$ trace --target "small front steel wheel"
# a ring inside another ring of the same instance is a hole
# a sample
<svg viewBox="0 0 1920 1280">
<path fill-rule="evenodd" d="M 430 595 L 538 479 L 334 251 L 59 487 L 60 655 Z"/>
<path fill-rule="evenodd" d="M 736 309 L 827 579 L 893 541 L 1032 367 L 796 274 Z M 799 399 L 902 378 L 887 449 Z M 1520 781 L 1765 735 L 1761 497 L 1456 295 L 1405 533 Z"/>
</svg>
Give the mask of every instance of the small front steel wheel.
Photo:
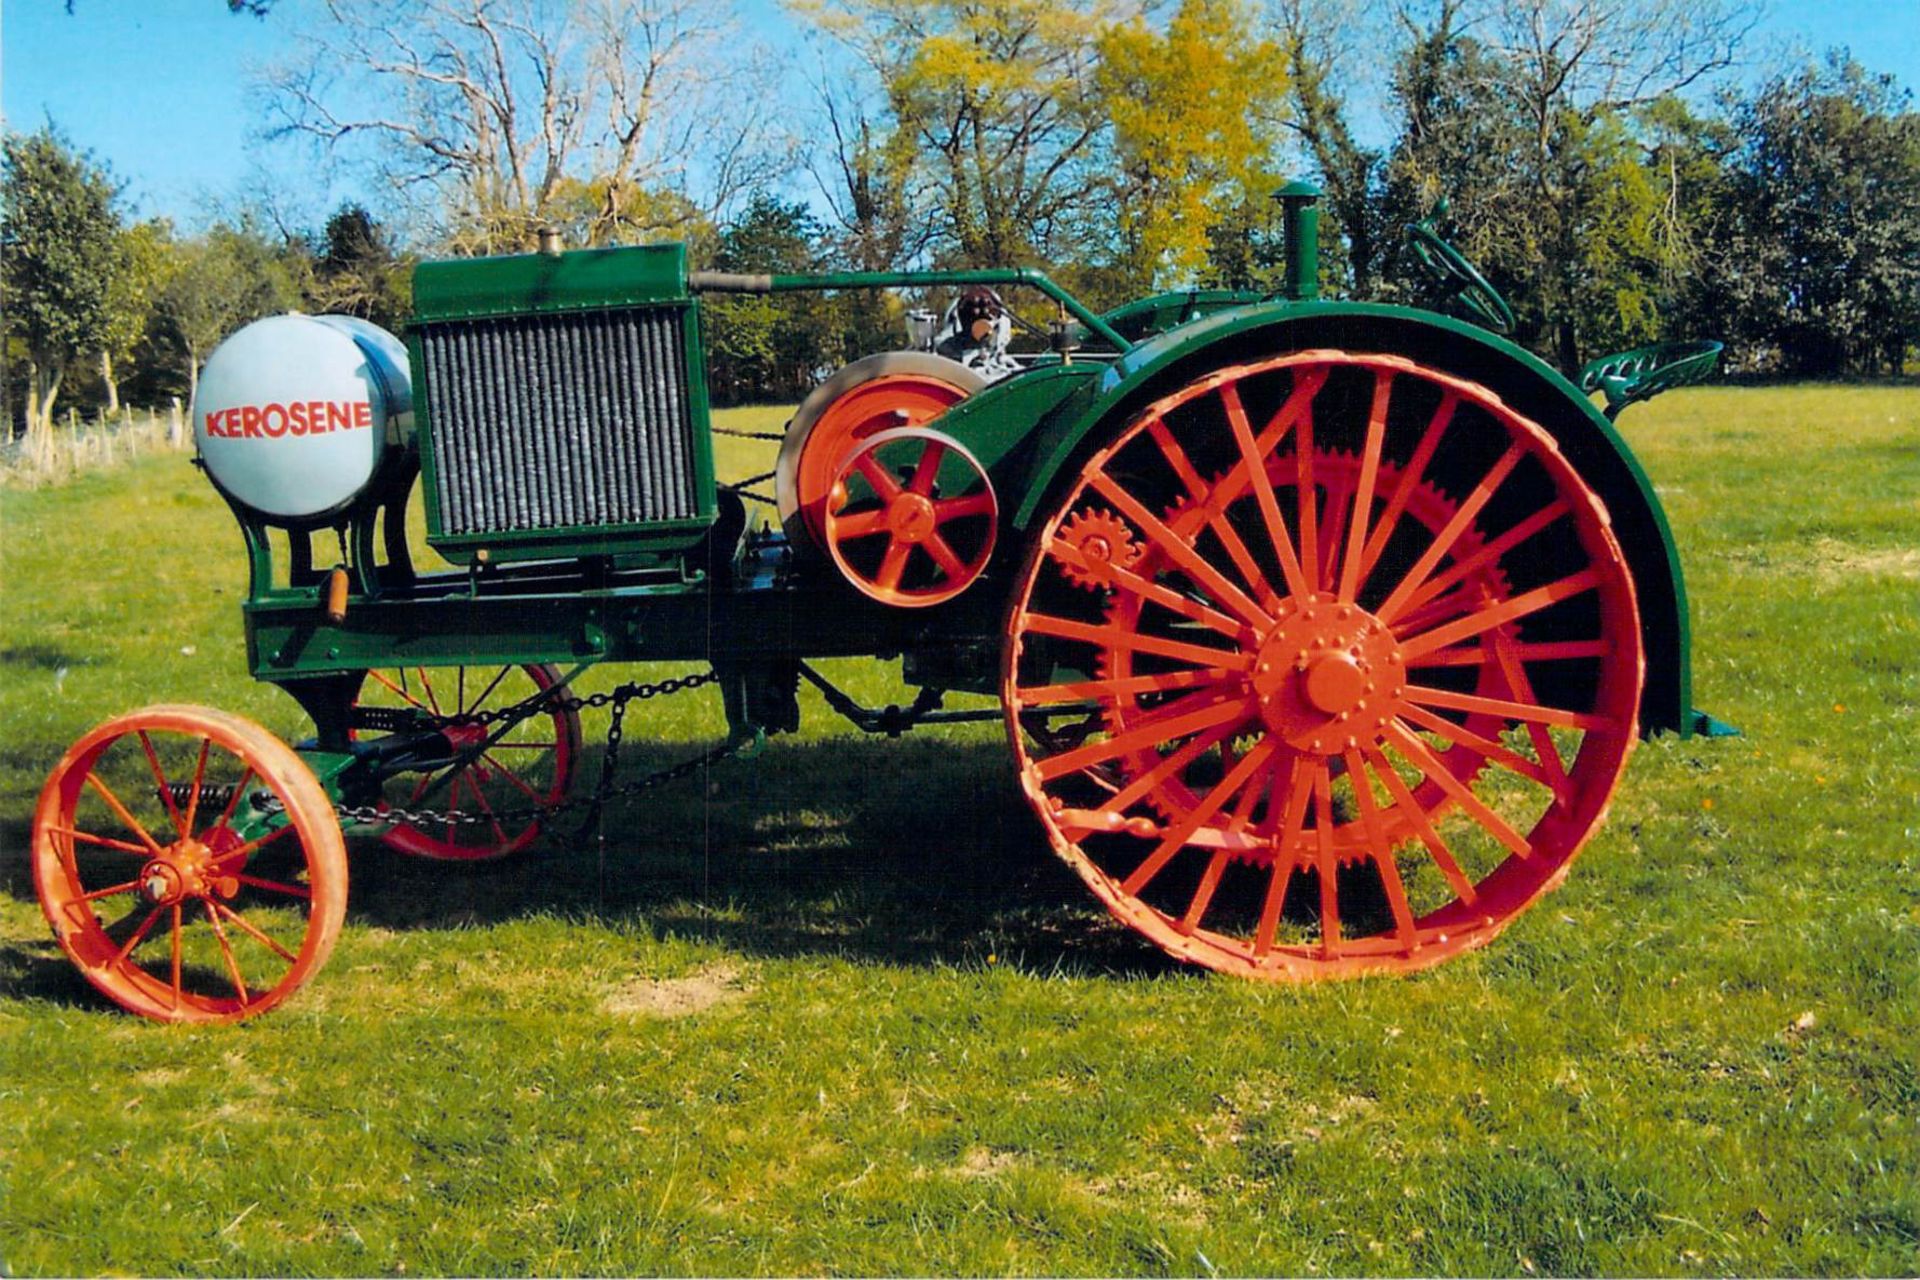
<svg viewBox="0 0 1920 1280">
<path fill-rule="evenodd" d="M 465 753 L 485 744 L 480 754 L 448 776 L 444 768 L 400 775 L 389 782 L 385 796 L 388 805 L 458 815 L 459 821 L 392 824 L 381 833 L 382 842 L 397 852 L 442 861 L 484 861 L 502 858 L 526 849 L 539 835 L 543 821 L 527 811 L 562 804 L 570 793 L 582 740 L 579 716 L 563 693 L 502 733 L 500 725 L 454 724 L 446 732 L 453 751 Z M 355 706 L 410 709 L 430 718 L 459 720 L 512 706 L 556 685 L 561 677 L 557 668 L 546 664 L 504 665 L 498 667 L 414 668 L 368 671 Z"/>
<path fill-rule="evenodd" d="M 1395 355 L 1308 351 L 1212 372 L 1147 408 L 1085 463 L 1039 533 L 1009 612 L 1003 696 L 1022 784 L 1054 847 L 1116 916 L 1178 958 L 1248 977 L 1295 980 L 1421 968 L 1488 941 L 1563 875 L 1604 814 L 1634 741 L 1643 662 L 1633 582 L 1600 502 L 1544 431 L 1481 385 Z M 1101 709 L 1101 728 L 1071 743 L 1032 732 L 1040 710 L 1092 702 Z"/>
<path fill-rule="evenodd" d="M 299 755 L 264 729 L 238 716 L 192 706 L 154 706 L 110 720 L 84 735 L 57 764 L 41 795 L 31 831 L 31 857 L 37 896 L 62 948 L 92 985 L 131 1013 L 166 1021 L 231 1021 L 254 1016 L 281 1003 L 325 962 L 344 919 L 348 875 L 342 837 L 329 799 Z"/>
</svg>

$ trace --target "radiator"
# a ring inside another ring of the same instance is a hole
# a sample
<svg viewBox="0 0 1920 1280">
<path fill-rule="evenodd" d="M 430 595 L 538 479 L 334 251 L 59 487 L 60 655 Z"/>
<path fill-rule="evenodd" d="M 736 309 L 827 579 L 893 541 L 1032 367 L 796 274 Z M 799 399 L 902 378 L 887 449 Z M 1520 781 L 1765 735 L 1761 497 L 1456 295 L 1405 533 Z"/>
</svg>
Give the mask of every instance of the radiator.
<svg viewBox="0 0 1920 1280">
<path fill-rule="evenodd" d="M 683 308 L 654 307 L 554 315 L 534 315 L 427 325 L 421 331 L 431 453 L 429 480 L 437 502 L 437 535 L 450 538 L 527 535 L 548 531 L 694 520 L 701 516 L 693 406 L 689 394 Z"/>
</svg>

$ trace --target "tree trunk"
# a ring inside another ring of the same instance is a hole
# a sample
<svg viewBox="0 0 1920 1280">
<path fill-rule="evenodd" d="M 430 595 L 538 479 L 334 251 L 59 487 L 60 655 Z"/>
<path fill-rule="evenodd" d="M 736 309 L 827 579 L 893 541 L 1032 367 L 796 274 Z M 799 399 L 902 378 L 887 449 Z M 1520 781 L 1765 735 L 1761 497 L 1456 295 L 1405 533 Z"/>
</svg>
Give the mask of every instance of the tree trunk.
<svg viewBox="0 0 1920 1280">
<path fill-rule="evenodd" d="M 188 361 L 189 387 L 188 404 L 192 405 L 197 399 L 197 386 L 199 367 L 196 347 L 190 342 L 187 346 Z"/>
<path fill-rule="evenodd" d="M 117 382 L 110 353 L 103 349 L 100 353 L 100 371 L 107 395 L 105 410 L 107 414 L 115 413 L 121 408 Z"/>
</svg>

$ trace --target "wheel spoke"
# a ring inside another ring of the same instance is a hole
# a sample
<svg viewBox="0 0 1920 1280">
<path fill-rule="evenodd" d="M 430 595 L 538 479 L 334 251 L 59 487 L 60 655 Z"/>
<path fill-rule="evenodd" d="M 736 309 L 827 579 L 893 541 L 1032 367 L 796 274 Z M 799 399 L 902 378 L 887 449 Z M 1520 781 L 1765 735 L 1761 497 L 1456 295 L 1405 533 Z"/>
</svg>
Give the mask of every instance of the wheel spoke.
<svg viewBox="0 0 1920 1280">
<path fill-rule="evenodd" d="M 1186 768 L 1203 753 L 1231 737 L 1238 726 L 1229 724 L 1215 727 L 1199 734 L 1178 749 L 1161 758 L 1158 763 L 1122 788 L 1095 810 L 1082 812 L 1074 821 L 1084 823 L 1086 831 L 1101 831 L 1110 829 L 1113 820 L 1124 815 L 1125 810 L 1170 778 Z"/>
<path fill-rule="evenodd" d="M 1499 669 L 1509 691 L 1516 699 L 1530 703 L 1539 702 L 1524 667 L 1524 648 L 1550 648 L 1544 645 L 1525 646 L 1516 641 L 1508 628 L 1502 627 L 1487 633 L 1498 662 Z M 1569 779 L 1549 729 L 1539 722 L 1529 721 L 1525 726 L 1557 801 L 1566 802 Z M 1592 642 L 1601 644 L 1601 651 L 1606 652 L 1605 642 Z"/>
<path fill-rule="evenodd" d="M 1211 901 L 1229 859 L 1229 852 L 1223 848 L 1213 853 L 1187 910 L 1178 926 L 1182 932 L 1190 934 L 1198 928 Z"/>
<path fill-rule="evenodd" d="M 1409 729 L 1397 719 L 1383 727 L 1382 734 L 1431 781 L 1437 785 L 1512 852 L 1520 857 L 1531 857 L 1532 844 L 1489 806 Z"/>
<path fill-rule="evenodd" d="M 185 830 L 182 834 L 191 834 L 195 829 L 194 824 L 197 818 L 212 742 L 210 738 L 202 737 L 186 811 L 184 816 Z"/>
<path fill-rule="evenodd" d="M 967 566 L 938 532 L 930 533 L 920 545 L 946 575 L 953 578 L 959 578 L 966 574 Z"/>
<path fill-rule="evenodd" d="M 483 706 L 487 699 L 504 680 L 513 668 L 509 665 L 504 665 L 474 700 L 470 707 L 462 707 L 463 712 L 467 710 L 476 710 Z M 465 667 L 456 668 L 463 685 Z"/>
<path fill-rule="evenodd" d="M 246 792 L 247 787 L 256 775 L 250 763 L 245 768 L 240 782 L 235 788 L 220 816 L 209 830 L 228 827 L 242 797 Z"/>
<path fill-rule="evenodd" d="M 924 446 L 915 468 L 908 492 L 924 497 L 931 494 L 942 461 L 947 450 L 945 445 L 936 440 L 929 439 Z"/>
<path fill-rule="evenodd" d="M 159 794 L 179 837 L 185 838 L 190 832 L 172 795 L 166 776 L 146 731 L 142 729 L 135 732 L 154 776 Z"/>
<path fill-rule="evenodd" d="M 178 902 L 171 905 L 170 979 L 171 983 L 172 1007 L 177 1009 L 182 999 L 182 909 Z"/>
<path fill-rule="evenodd" d="M 496 758 L 489 752 L 483 753 L 482 758 L 496 770 L 504 780 L 524 794 L 537 805 L 544 804 L 543 797 L 530 785 Z"/>
<path fill-rule="evenodd" d="M 903 490 L 897 479 L 887 471 L 871 453 L 863 453 L 855 460 L 855 468 L 865 477 L 877 496 L 884 502 L 900 494 Z"/>
<path fill-rule="evenodd" d="M 1310 407 L 1297 421 L 1295 433 L 1295 461 L 1297 496 L 1296 506 L 1299 525 L 1299 552 L 1301 563 L 1317 566 L 1319 560 L 1317 526 L 1318 493 L 1315 483 L 1314 450 L 1315 426 Z M 1284 535 L 1284 525 L 1280 531 Z"/>
<path fill-rule="evenodd" d="M 1322 556 L 1314 577 L 1317 590 L 1337 591 L 1336 574 L 1339 564 L 1339 551 L 1357 493 L 1350 487 L 1329 481 L 1326 490 L 1325 523 L 1321 531 Z"/>
<path fill-rule="evenodd" d="M 428 710 L 426 704 L 414 697 L 402 683 L 397 683 L 378 670 L 371 670 L 368 674 L 377 682 L 414 707 L 421 710 Z M 403 668 L 400 672 L 403 683 L 405 679 L 405 672 Z"/>
<path fill-rule="evenodd" d="M 426 696 L 430 708 L 434 714 L 439 715 L 443 713 L 434 690 L 431 679 L 426 668 L 422 666 L 415 669 L 422 689 Z"/>
<path fill-rule="evenodd" d="M 226 967 L 235 988 L 240 1004 L 244 1007 L 251 999 L 230 942 L 211 899 L 203 899 L 208 919 L 214 933 Z"/>
<path fill-rule="evenodd" d="M 91 785 L 113 811 L 139 838 L 148 851 L 155 855 L 161 854 L 161 848 L 144 826 L 137 820 L 103 780 L 90 770 L 86 776 L 86 783 Z"/>
<path fill-rule="evenodd" d="M 1562 782 L 1556 782 L 1546 769 L 1499 743 L 1475 733 L 1418 705 L 1409 704 L 1402 707 L 1399 714 L 1409 724 L 1438 734 L 1529 780 L 1547 788 L 1561 802 L 1567 798 L 1562 789 Z"/>
<path fill-rule="evenodd" d="M 1394 372 L 1384 369 L 1376 372 L 1375 386 L 1357 489 L 1349 508 L 1346 548 L 1341 564 L 1341 573 L 1337 593 L 1339 599 L 1348 602 L 1355 601 L 1362 582 L 1360 571 L 1368 530 L 1368 522 L 1379 465 L 1384 447 L 1385 430 Z"/>
<path fill-rule="evenodd" d="M 1409 684 L 1405 688 L 1404 697 L 1409 701 L 1431 707 L 1491 715 L 1524 722 L 1532 722 L 1590 731 L 1613 729 L 1615 723 L 1610 717 L 1515 701 Z"/>
<path fill-rule="evenodd" d="M 1272 738 L 1262 738 L 1202 800 L 1199 804 L 1168 832 L 1154 852 L 1121 883 L 1125 892 L 1135 895 L 1186 845 L 1187 840 L 1239 791 L 1275 750 Z"/>
<path fill-rule="evenodd" d="M 1216 595 L 1218 603 L 1230 608 L 1257 626 L 1271 624 L 1272 618 L 1212 566 L 1186 541 L 1156 517 L 1120 485 L 1103 472 L 1097 472 L 1090 477 L 1090 483 L 1167 553 L 1198 584 Z"/>
<path fill-rule="evenodd" d="M 1349 748 L 1342 755 L 1350 782 L 1353 786 L 1363 828 L 1366 832 L 1369 855 L 1380 875 L 1394 919 L 1396 932 L 1407 952 L 1412 952 L 1416 942 L 1416 927 L 1398 868 L 1392 841 L 1387 834 L 1362 756 L 1357 749 Z"/>
<path fill-rule="evenodd" d="M 883 508 L 832 517 L 832 532 L 834 537 L 843 542 L 854 541 L 879 534 L 886 534 L 889 530 L 887 514 Z"/>
<path fill-rule="evenodd" d="M 1410 660 L 1540 610 L 1560 601 L 1597 588 L 1600 582 L 1599 570 L 1591 567 L 1509 599 L 1489 602 L 1463 618 L 1404 640 L 1400 650 Z"/>
<path fill-rule="evenodd" d="M 1180 716 L 1154 720 L 1133 726 L 1103 741 L 1082 746 L 1036 762 L 1033 767 L 1040 780 L 1046 782 L 1133 751 L 1151 748 L 1160 743 L 1218 726 L 1242 721 L 1251 709 L 1251 702 L 1243 699 L 1225 702 Z"/>
<path fill-rule="evenodd" d="M 1341 925 L 1338 904 L 1338 863 L 1333 847 L 1334 814 L 1332 805 L 1330 769 L 1324 758 L 1311 764 L 1315 816 L 1316 864 L 1318 875 L 1323 953 L 1330 958 L 1338 955 L 1341 942 Z"/>
<path fill-rule="evenodd" d="M 1081 551 L 1070 543 L 1056 538 L 1049 546 L 1048 553 L 1063 564 L 1090 575 L 1103 574 L 1116 586 L 1208 627 L 1237 641 L 1247 642 L 1254 635 L 1249 625 L 1111 562 L 1097 564 L 1088 560 Z"/>
<path fill-rule="evenodd" d="M 894 540 L 884 553 L 875 575 L 874 583 L 883 590 L 892 590 L 898 587 L 914 545 L 902 540 Z"/>
<path fill-rule="evenodd" d="M 1226 415 L 1268 532 L 1270 541 L 1291 594 L 1302 600 L 1312 592 L 1301 564 L 1315 564 L 1314 551 L 1304 536 L 1306 511 L 1313 501 L 1311 490 L 1306 490 L 1300 509 L 1303 526 L 1302 550 L 1297 555 L 1278 505 L 1266 465 L 1266 455 L 1260 452 L 1236 388 L 1230 383 L 1219 388 Z M 1304 446 L 1310 432 L 1311 412 L 1309 408 L 1301 413 L 1296 424 L 1297 442 Z"/>
<path fill-rule="evenodd" d="M 76 829 L 49 824 L 45 829 L 52 833 L 83 841 L 90 844 L 127 853 L 144 858 L 150 856 L 153 851 L 130 842 L 105 837 Z"/>
<path fill-rule="evenodd" d="M 1517 465 L 1527 455 L 1524 446 L 1514 442 L 1482 478 L 1445 526 L 1433 539 L 1376 613 L 1382 622 L 1391 623 L 1411 595 L 1434 569 Z"/>
<path fill-rule="evenodd" d="M 290 964 L 297 962 L 297 956 L 259 928 L 224 904 L 208 899 L 209 904 L 223 916 Z"/>
<path fill-rule="evenodd" d="M 1605 640 L 1580 640 L 1576 641 L 1535 642 L 1508 641 L 1502 648 L 1510 648 L 1515 661 L 1544 661 L 1604 657 L 1612 650 Z M 1489 646 L 1467 648 L 1449 648 L 1427 652 L 1408 662 L 1409 667 L 1483 665 L 1491 661 L 1499 662 L 1498 654 Z M 1504 636 L 1504 629 L 1497 628 L 1491 633 L 1496 636 Z"/>
<path fill-rule="evenodd" d="M 1246 653 L 1206 647 L 1135 632 L 1113 623 L 1094 624 L 1029 612 L 1020 621 L 1033 632 L 1065 639 L 1085 641 L 1103 648 L 1115 648 L 1153 654 L 1206 667 L 1222 666 L 1244 673 L 1253 667 L 1253 657 Z"/>
<path fill-rule="evenodd" d="M 1014 690 L 1020 704 L 1037 706 L 1094 699 L 1117 701 L 1120 697 L 1142 693 L 1189 689 L 1225 682 L 1233 675 L 1223 666 L 1176 672 L 1024 687 Z"/>
<path fill-rule="evenodd" d="M 114 960 L 115 964 L 124 963 L 148 933 L 165 908 L 161 905 L 153 907 L 117 951 Z"/>
<path fill-rule="evenodd" d="M 1283 816 L 1274 847 L 1272 870 L 1254 940 L 1255 958 L 1265 957 L 1272 948 L 1286 891 L 1297 861 L 1293 848 L 1303 833 L 1306 808 L 1313 789 L 1313 771 L 1296 756 L 1290 761 L 1289 788 Z M 1280 780 L 1276 771 L 1273 782 Z"/>
<path fill-rule="evenodd" d="M 139 889 L 142 882 L 138 879 L 130 881 L 83 893 L 79 896 L 78 901 L 85 902 L 90 902 L 106 897 Z"/>
<path fill-rule="evenodd" d="M 1482 567 L 1490 566 L 1515 547 L 1569 512 L 1570 508 L 1564 499 L 1558 499 L 1527 517 L 1477 550 L 1459 560 L 1444 571 L 1432 577 L 1409 596 L 1406 607 L 1411 610 L 1440 595 Z"/>
<path fill-rule="evenodd" d="M 1458 392 L 1448 387 L 1443 393 L 1441 401 L 1367 541 L 1361 559 L 1358 579 L 1364 583 L 1383 552 L 1404 509 L 1421 482 L 1425 470 L 1442 438 L 1450 426 L 1459 402 Z"/>
<path fill-rule="evenodd" d="M 1187 490 L 1190 497 L 1197 501 L 1205 501 L 1207 497 L 1207 486 L 1192 464 L 1185 451 L 1160 418 L 1154 418 L 1147 423 L 1147 431 L 1161 451 L 1176 476 Z"/>
<path fill-rule="evenodd" d="M 223 866 L 231 862 L 244 860 L 254 852 L 269 843 L 295 831 L 294 825 L 289 823 L 230 851 L 222 853 L 213 859 L 210 865 Z"/>
<path fill-rule="evenodd" d="M 311 900 L 311 893 L 308 888 L 258 877 L 242 873 L 235 876 L 239 883 L 264 890 L 298 898 Z"/>
<path fill-rule="evenodd" d="M 1384 784 L 1395 802 L 1395 807 L 1403 812 L 1427 849 L 1434 862 L 1462 902 L 1471 905 L 1477 900 L 1477 892 L 1460 867 L 1449 847 L 1434 828 L 1430 817 L 1383 752 L 1376 747 L 1369 746 L 1362 749 L 1368 762 Z"/>
<path fill-rule="evenodd" d="M 469 777 L 469 785 L 478 807 L 486 817 L 489 825 L 498 840 L 503 844 L 511 843 L 511 839 L 499 821 L 492 806 L 485 796 L 478 777 Z"/>
<path fill-rule="evenodd" d="M 995 500 L 991 493 L 981 492 L 935 500 L 933 509 L 940 523 L 963 518 L 994 514 Z"/>
</svg>

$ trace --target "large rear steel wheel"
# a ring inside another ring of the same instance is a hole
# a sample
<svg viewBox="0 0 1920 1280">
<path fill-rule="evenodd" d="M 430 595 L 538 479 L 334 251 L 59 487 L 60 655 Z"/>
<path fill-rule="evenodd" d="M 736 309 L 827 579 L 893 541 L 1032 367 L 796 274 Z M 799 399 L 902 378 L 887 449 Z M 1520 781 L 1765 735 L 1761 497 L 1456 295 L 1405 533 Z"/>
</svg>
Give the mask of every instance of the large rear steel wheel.
<svg viewBox="0 0 1920 1280">
<path fill-rule="evenodd" d="M 85 734 L 58 763 L 40 797 L 32 828 L 31 853 L 36 892 L 61 947 L 90 983 L 124 1009 L 164 1021 L 232 1021 L 257 1015 L 281 1003 L 325 962 L 343 922 L 347 888 L 346 854 L 331 803 L 310 770 L 292 749 L 249 720 L 197 706 L 154 706 L 110 720 Z"/>
<path fill-rule="evenodd" d="M 1021 781 L 1055 848 L 1115 915 L 1179 958 L 1245 976 L 1294 981 L 1424 967 L 1490 940 L 1560 878 L 1604 814 L 1634 740 L 1643 661 L 1632 580 L 1601 504 L 1544 431 L 1478 384 L 1397 356 L 1318 350 L 1215 371 L 1152 405 L 1083 465 L 1037 538 L 1009 614 L 1003 694 Z M 1038 708 L 1090 701 L 1101 706 L 1101 728 L 1072 745 L 1031 732 Z"/>
</svg>

